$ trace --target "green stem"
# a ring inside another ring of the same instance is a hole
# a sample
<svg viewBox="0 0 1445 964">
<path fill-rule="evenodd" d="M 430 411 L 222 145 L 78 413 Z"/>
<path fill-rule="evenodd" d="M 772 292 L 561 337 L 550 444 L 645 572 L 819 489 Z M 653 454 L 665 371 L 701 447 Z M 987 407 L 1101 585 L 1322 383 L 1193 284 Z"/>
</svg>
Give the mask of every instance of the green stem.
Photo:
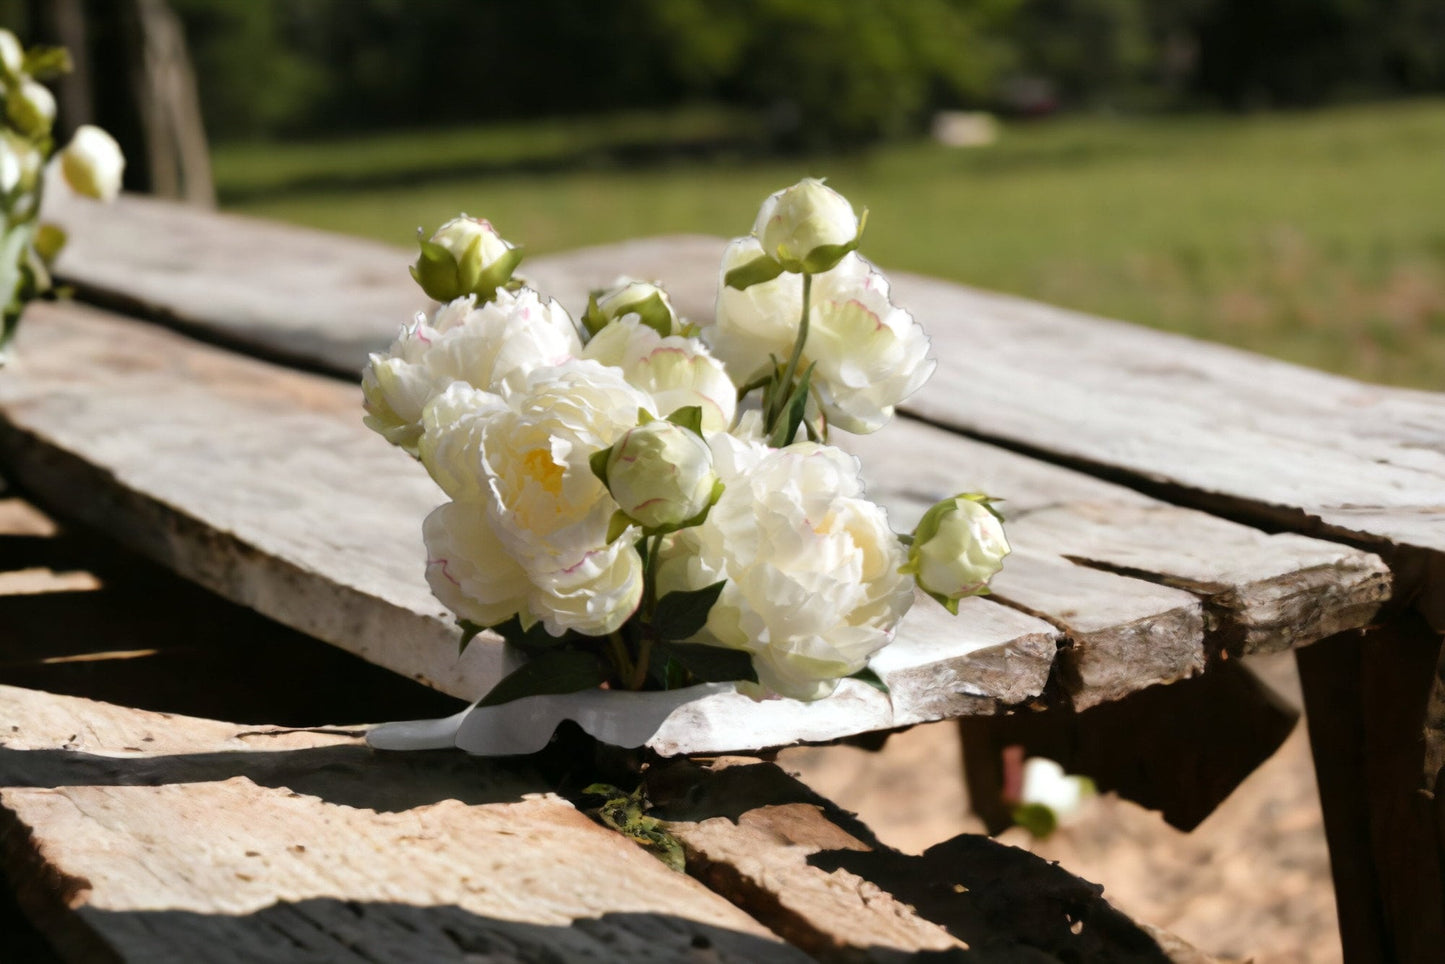
<svg viewBox="0 0 1445 964">
<path fill-rule="evenodd" d="M 644 684 L 655 636 L 652 620 L 656 609 L 656 578 L 657 558 L 663 535 L 644 536 L 643 563 L 643 596 L 641 607 L 640 639 L 637 658 L 628 681 L 628 689 L 640 690 Z"/>
<path fill-rule="evenodd" d="M 772 400 L 773 404 L 767 414 L 765 432 L 770 435 L 793 393 L 793 381 L 809 332 L 810 306 L 812 275 L 804 270 L 802 274 L 803 282 L 802 309 L 798 332 L 790 358 L 784 370 L 781 381 L 782 391 L 775 393 Z"/>
<path fill-rule="evenodd" d="M 633 671 L 633 667 L 627 655 L 627 647 L 619 630 L 609 634 L 608 638 L 611 648 L 611 655 L 617 670 L 618 680 L 623 681 L 630 681 Z"/>
</svg>

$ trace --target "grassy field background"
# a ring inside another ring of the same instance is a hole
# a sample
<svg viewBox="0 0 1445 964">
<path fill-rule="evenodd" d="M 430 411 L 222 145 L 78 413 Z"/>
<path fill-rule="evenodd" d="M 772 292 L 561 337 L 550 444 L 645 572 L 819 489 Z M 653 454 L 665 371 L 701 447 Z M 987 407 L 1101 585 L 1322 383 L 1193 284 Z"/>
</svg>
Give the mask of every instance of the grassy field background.
<svg viewBox="0 0 1445 964">
<path fill-rule="evenodd" d="M 1374 381 L 1445 391 L 1445 100 L 1246 117 L 1149 118 L 1070 117 L 1006 125 L 997 145 L 956 150 L 922 141 L 845 157 L 769 158 L 751 138 L 749 118 L 716 110 L 396 134 L 314 143 L 218 146 L 214 155 L 222 205 L 233 210 L 409 245 L 419 224 L 430 229 L 459 211 L 490 218 L 506 236 L 536 253 L 670 231 L 745 234 L 764 195 L 805 175 L 823 176 L 856 203 L 871 208 L 864 252 L 884 267 L 908 269 L 1235 345 Z"/>
</svg>

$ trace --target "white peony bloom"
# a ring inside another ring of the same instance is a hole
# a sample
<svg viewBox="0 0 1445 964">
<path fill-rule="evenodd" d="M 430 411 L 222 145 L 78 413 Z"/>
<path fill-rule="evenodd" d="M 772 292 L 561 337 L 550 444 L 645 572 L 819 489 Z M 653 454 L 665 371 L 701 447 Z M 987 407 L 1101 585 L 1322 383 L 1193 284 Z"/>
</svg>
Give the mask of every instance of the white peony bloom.
<svg viewBox="0 0 1445 964">
<path fill-rule="evenodd" d="M 482 473 L 481 452 L 481 429 L 491 416 L 508 408 L 500 395 L 476 388 L 463 382 L 454 382 L 426 404 L 422 418 L 423 431 L 418 448 L 418 456 L 433 478 L 450 497 L 457 500 L 484 500 L 487 489 Z"/>
<path fill-rule="evenodd" d="M 659 591 L 700 588 L 722 579 L 728 580 L 700 637 L 706 641 L 751 652 L 764 690 L 809 701 L 831 694 L 838 680 L 862 669 L 872 655 L 888 643 L 914 597 L 911 581 L 898 572 L 906 557 L 881 508 L 864 498 L 856 460 L 835 448 L 805 442 L 777 450 L 724 435 L 712 436 L 715 465 L 727 488 L 702 525 L 672 535 L 659 575 Z"/>
<path fill-rule="evenodd" d="M 582 356 L 620 369 L 631 384 L 648 393 L 655 399 L 659 413 L 665 417 L 680 408 L 696 405 L 702 408 L 704 432 L 726 431 L 731 424 L 736 410 L 736 388 L 723 364 L 697 339 L 675 335 L 664 337 L 635 317 L 626 317 L 608 325 L 593 337 L 582 352 Z"/>
<path fill-rule="evenodd" d="M 860 434 L 875 431 L 892 417 L 894 407 L 923 385 L 936 367 L 923 329 L 907 311 L 891 304 L 886 278 L 859 255 L 849 254 L 832 270 L 815 276 L 811 289 L 808 338 L 798 365 L 800 372 L 816 361 L 812 382 L 829 425 Z M 715 323 L 703 329 L 703 337 L 736 381 L 743 385 L 768 372 L 774 358 L 784 360 L 791 354 L 802 311 L 802 279 L 799 275 L 786 274 L 740 291 L 720 284 Z M 732 243 L 723 260 L 722 275 L 751 257 L 755 248 L 746 238 Z"/>
<path fill-rule="evenodd" d="M 490 416 L 481 427 L 481 461 L 489 495 L 488 508 L 499 539 L 526 572 L 532 584 L 529 609 L 556 636 L 571 628 L 589 635 L 604 635 L 620 627 L 637 607 L 642 592 L 641 561 L 634 546 L 636 529 L 609 544 L 606 535 L 616 504 L 589 465 L 591 455 L 611 445 L 637 424 L 639 409 L 656 415 L 653 399 L 626 382 L 620 371 L 586 360 L 570 360 L 556 366 L 533 370 L 519 388 L 505 392 L 507 408 Z"/>
<path fill-rule="evenodd" d="M 81 125 L 74 133 L 70 142 L 61 152 L 60 160 L 62 175 L 71 188 L 81 195 L 108 202 L 114 199 L 121 188 L 125 162 L 119 146 L 113 137 L 101 128 L 90 125 Z"/>
<path fill-rule="evenodd" d="M 963 495 L 942 501 L 929 509 L 917 525 L 905 570 L 915 576 L 919 587 L 956 614 L 958 599 L 983 592 L 990 579 L 1003 567 L 1003 559 L 1011 550 L 999 517 L 987 506 L 987 497 Z"/>
<path fill-rule="evenodd" d="M 795 185 L 770 195 L 762 204 L 752 232 L 760 241 L 763 252 L 790 272 L 808 271 L 815 272 L 829 270 L 843 254 L 842 247 L 855 244 L 860 230 L 859 221 L 847 199 L 817 179 L 805 178 Z"/>
<path fill-rule="evenodd" d="M 422 417 L 427 403 L 457 380 L 494 394 L 520 385 L 532 370 L 560 363 L 581 351 L 580 341 L 570 317 L 555 299 L 544 302 L 537 293 L 525 288 L 517 292 L 498 291 L 496 299 L 477 309 L 473 295 L 457 299 L 440 307 L 429 321 L 422 315 L 398 337 L 386 354 L 372 354 L 362 380 L 367 412 L 365 423 L 394 443 L 415 454 L 423 432 Z"/>
<path fill-rule="evenodd" d="M 505 549 L 495 533 L 486 504 L 481 502 L 448 502 L 431 512 L 423 524 L 423 535 L 427 550 L 426 579 L 436 598 L 460 618 L 484 627 L 496 625 L 525 610 L 530 584 L 525 573 Z"/>
<path fill-rule="evenodd" d="M 648 529 L 680 525 L 695 518 L 709 506 L 718 478 L 713 469 L 711 451 L 699 434 L 664 420 L 656 420 L 629 430 L 614 446 L 607 461 L 607 486 L 622 511 Z"/>
</svg>

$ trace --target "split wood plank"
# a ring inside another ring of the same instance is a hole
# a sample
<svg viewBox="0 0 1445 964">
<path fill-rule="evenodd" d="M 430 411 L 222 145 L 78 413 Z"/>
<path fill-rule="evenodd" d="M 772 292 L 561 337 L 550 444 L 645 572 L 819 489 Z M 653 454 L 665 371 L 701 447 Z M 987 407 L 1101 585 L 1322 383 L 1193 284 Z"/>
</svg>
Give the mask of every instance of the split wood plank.
<svg viewBox="0 0 1445 964">
<path fill-rule="evenodd" d="M 462 660 L 456 658 L 457 631 L 424 584 L 420 521 L 443 497 L 420 466 L 361 426 L 356 387 L 206 347 L 154 326 L 140 325 L 75 305 L 38 306 L 21 331 L 17 350 L 25 352 L 0 382 L 0 456 L 17 479 L 57 508 L 114 534 L 143 553 L 235 601 L 383 666 L 465 698 L 482 694 L 503 674 L 503 648 L 496 643 L 471 646 Z M 1024 703 L 1043 692 L 1060 634 L 1046 622 L 985 600 L 974 600 L 958 621 L 922 607 L 875 666 L 892 690 L 888 696 L 856 681 L 844 684 L 837 698 L 810 704 L 782 701 L 754 702 L 736 693 L 718 694 L 680 710 L 649 744 L 662 753 L 717 752 L 822 740 Z"/>
<path fill-rule="evenodd" d="M 5 717 L 0 732 L 0 860 L 22 906 L 65 958 L 136 961 L 472 960 L 481 955 L 526 959 L 674 961 L 707 950 L 713 959 L 742 962 L 807 960 L 737 907 L 592 821 L 529 775 L 459 754 L 374 754 L 355 733 L 248 729 L 236 724 L 155 713 L 1 686 Z"/>
</svg>

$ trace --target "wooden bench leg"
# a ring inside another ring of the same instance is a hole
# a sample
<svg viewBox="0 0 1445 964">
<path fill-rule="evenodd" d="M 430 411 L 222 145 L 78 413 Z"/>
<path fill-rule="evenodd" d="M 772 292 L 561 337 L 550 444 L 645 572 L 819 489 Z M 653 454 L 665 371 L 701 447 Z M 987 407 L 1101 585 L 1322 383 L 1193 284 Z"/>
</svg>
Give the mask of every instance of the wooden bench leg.
<svg viewBox="0 0 1445 964">
<path fill-rule="evenodd" d="M 1441 637 L 1412 612 L 1361 633 L 1343 633 L 1296 651 L 1332 866 L 1344 956 L 1347 962 L 1436 962 L 1445 946 L 1445 862 L 1442 858 L 1442 800 L 1429 793 L 1440 781 L 1425 778 L 1425 713 L 1441 652 Z"/>
</svg>

